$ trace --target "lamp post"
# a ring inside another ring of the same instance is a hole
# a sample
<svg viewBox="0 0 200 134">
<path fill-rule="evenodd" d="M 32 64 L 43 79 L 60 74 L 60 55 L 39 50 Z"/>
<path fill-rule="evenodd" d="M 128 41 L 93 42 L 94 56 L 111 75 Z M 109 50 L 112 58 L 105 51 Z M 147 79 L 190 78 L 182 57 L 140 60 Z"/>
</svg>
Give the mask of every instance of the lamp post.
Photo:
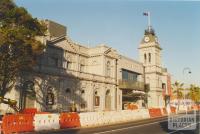
<svg viewBox="0 0 200 134">
<path fill-rule="evenodd" d="M 190 68 L 189 67 L 185 67 L 183 70 L 183 76 L 185 76 L 185 73 L 190 74 L 192 73 Z M 186 100 L 186 96 L 185 87 L 184 90 L 184 105 L 186 109 L 186 115 L 187 113 L 187 109 Z"/>
</svg>

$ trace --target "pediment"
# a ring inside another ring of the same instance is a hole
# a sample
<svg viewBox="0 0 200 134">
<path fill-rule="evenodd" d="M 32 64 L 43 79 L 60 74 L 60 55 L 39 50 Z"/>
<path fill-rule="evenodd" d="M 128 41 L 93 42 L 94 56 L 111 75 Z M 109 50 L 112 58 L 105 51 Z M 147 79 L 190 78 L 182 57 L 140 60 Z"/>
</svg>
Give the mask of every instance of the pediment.
<svg viewBox="0 0 200 134">
<path fill-rule="evenodd" d="M 58 42 L 55 44 L 54 45 L 59 47 L 67 51 L 75 53 L 77 52 L 76 47 L 73 43 L 67 40 L 63 40 L 63 41 Z"/>
<path fill-rule="evenodd" d="M 118 52 L 117 54 L 116 50 L 111 49 L 111 50 L 104 53 L 105 55 L 110 57 L 118 59 L 119 57 Z"/>
</svg>

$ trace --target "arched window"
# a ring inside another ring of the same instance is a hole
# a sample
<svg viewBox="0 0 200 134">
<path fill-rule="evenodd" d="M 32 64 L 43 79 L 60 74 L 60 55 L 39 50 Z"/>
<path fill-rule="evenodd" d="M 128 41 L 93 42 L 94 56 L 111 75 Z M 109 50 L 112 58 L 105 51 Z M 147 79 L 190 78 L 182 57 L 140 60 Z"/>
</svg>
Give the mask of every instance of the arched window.
<svg viewBox="0 0 200 134">
<path fill-rule="evenodd" d="M 106 76 L 111 76 L 111 65 L 110 61 L 107 61 L 106 68 Z"/>
<path fill-rule="evenodd" d="M 67 63 L 66 68 L 68 69 L 72 69 L 72 59 L 69 55 L 67 58 L 66 65 Z"/>
<path fill-rule="evenodd" d="M 146 65 L 147 57 L 146 52 L 144 55 L 144 62 Z"/>
<path fill-rule="evenodd" d="M 149 53 L 149 63 L 151 63 L 151 53 Z"/>
<path fill-rule="evenodd" d="M 94 105 L 96 106 L 100 106 L 100 96 L 98 95 L 98 91 L 95 91 L 94 94 Z"/>
<path fill-rule="evenodd" d="M 110 95 L 110 90 L 107 90 L 106 93 L 106 95 Z"/>
<path fill-rule="evenodd" d="M 85 101 L 87 96 L 86 97 L 85 90 L 84 88 L 80 90 L 81 101 L 80 99 L 81 103 L 80 101 L 80 108 L 83 110 L 86 108 L 87 102 Z"/>
</svg>

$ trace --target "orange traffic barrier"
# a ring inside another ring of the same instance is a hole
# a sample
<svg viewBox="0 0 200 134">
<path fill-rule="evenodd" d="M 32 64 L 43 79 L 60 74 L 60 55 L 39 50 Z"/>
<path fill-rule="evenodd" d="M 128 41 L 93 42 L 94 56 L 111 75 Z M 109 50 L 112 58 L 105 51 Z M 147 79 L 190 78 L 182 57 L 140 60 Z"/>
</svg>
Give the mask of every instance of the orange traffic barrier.
<svg viewBox="0 0 200 134">
<path fill-rule="evenodd" d="M 138 106 L 134 104 L 128 104 L 128 108 L 126 109 L 131 110 L 139 109 L 138 108 Z"/>
<path fill-rule="evenodd" d="M 27 108 L 23 110 L 22 113 L 25 114 L 33 114 L 33 115 L 37 113 L 37 109 L 35 108 Z"/>
<path fill-rule="evenodd" d="M 2 130 L 2 121 L 0 119 L 0 134 L 1 134 Z"/>
<path fill-rule="evenodd" d="M 197 105 L 193 105 L 192 108 L 194 110 L 198 110 L 198 106 Z"/>
<path fill-rule="evenodd" d="M 170 107 L 171 113 L 176 113 L 176 108 L 174 107 Z"/>
<path fill-rule="evenodd" d="M 196 109 L 199 110 L 200 110 L 200 104 L 198 105 L 196 105 Z"/>
<path fill-rule="evenodd" d="M 60 116 L 60 128 L 67 128 L 80 127 L 80 118 L 78 114 L 79 113 L 61 113 Z"/>
<path fill-rule="evenodd" d="M 193 105 L 192 108 L 194 110 L 200 110 L 200 105 Z"/>
<path fill-rule="evenodd" d="M 22 132 L 29 132 L 34 130 L 33 121 L 33 115 L 29 114 L 16 114 L 11 115 L 4 115 L 2 121 L 2 131 L 4 134 L 8 134 Z"/>
<path fill-rule="evenodd" d="M 151 118 L 155 117 L 159 117 L 162 116 L 162 113 L 160 108 L 151 108 L 150 107 L 149 112 Z"/>
</svg>

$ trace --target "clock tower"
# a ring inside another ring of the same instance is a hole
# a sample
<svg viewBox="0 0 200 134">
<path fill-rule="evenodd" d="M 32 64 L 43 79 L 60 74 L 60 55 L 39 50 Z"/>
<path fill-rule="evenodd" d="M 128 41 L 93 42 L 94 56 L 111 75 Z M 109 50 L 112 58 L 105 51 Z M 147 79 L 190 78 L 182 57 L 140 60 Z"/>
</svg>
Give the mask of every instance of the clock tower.
<svg viewBox="0 0 200 134">
<path fill-rule="evenodd" d="M 164 107 L 164 99 L 162 95 L 162 83 L 163 85 L 162 78 L 162 73 L 161 56 L 161 52 L 162 48 L 161 48 L 154 30 L 153 30 L 151 26 L 148 26 L 148 29 L 144 31 L 144 36 L 142 39 L 138 49 L 139 49 L 139 58 L 140 62 L 142 62 L 145 68 L 145 80 L 146 84 L 149 84 L 150 90 L 148 93 L 148 107 Z"/>
</svg>

